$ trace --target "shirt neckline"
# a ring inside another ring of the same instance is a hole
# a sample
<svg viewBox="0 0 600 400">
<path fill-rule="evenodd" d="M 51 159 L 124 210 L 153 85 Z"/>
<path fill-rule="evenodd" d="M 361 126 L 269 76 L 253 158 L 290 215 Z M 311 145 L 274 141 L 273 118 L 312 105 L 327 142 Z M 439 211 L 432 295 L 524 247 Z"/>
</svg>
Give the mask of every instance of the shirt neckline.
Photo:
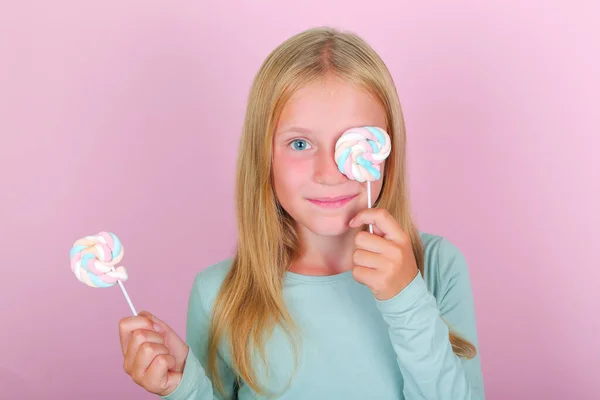
<svg viewBox="0 0 600 400">
<path fill-rule="evenodd" d="M 342 272 L 331 275 L 309 275 L 301 274 L 289 271 L 286 271 L 285 278 L 292 281 L 315 284 L 326 283 L 330 283 L 341 282 L 346 281 L 352 278 L 352 270 Z"/>
</svg>

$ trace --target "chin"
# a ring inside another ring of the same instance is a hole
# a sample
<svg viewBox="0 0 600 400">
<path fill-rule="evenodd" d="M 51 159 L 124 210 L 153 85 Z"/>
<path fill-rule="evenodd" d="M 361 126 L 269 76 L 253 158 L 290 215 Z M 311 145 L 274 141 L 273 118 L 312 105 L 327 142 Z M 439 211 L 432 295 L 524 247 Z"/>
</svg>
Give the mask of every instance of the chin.
<svg viewBox="0 0 600 400">
<path fill-rule="evenodd" d="M 307 229 L 317 235 L 325 237 L 338 236 L 342 235 L 346 233 L 351 229 L 345 219 L 339 217 L 337 218 L 321 218 L 323 217 L 310 221 L 303 221 L 302 225 Z"/>
</svg>

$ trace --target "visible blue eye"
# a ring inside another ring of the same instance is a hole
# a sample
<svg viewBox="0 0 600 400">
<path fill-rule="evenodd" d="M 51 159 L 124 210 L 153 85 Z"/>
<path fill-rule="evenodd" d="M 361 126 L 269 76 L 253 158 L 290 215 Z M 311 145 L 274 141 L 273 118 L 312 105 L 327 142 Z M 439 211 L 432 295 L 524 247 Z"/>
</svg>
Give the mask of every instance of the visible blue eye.
<svg viewBox="0 0 600 400">
<path fill-rule="evenodd" d="M 293 149 L 299 151 L 305 150 L 309 145 L 305 140 L 301 139 L 295 139 L 297 140 L 293 140 L 291 143 Z"/>
</svg>

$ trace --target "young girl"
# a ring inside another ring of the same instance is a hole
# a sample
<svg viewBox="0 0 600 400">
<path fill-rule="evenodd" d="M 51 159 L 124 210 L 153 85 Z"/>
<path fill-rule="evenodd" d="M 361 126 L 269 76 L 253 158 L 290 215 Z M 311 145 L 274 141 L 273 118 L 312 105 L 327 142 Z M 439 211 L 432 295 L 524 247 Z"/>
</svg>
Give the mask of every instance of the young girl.
<svg viewBox="0 0 600 400">
<path fill-rule="evenodd" d="M 394 83 L 383 61 L 359 36 L 327 28 L 307 30 L 285 41 L 269 55 L 255 79 L 250 94 L 238 160 L 237 179 L 238 242 L 235 257 L 206 268 L 196 275 L 189 302 L 185 343 L 166 323 L 146 312 L 119 322 L 125 370 L 141 387 L 168 400 L 245 399 L 275 397 L 283 399 L 450 399 L 484 399 L 472 294 L 466 262 L 460 251 L 445 238 L 418 231 L 411 218 L 405 167 L 405 126 Z M 349 179 L 338 170 L 334 157 L 335 142 L 346 129 L 364 126 L 382 127 L 391 137 L 392 151 L 381 168 L 381 179 L 371 183 L 374 206 L 368 209 L 366 184 Z M 367 230 L 373 223 L 374 234 Z"/>
</svg>

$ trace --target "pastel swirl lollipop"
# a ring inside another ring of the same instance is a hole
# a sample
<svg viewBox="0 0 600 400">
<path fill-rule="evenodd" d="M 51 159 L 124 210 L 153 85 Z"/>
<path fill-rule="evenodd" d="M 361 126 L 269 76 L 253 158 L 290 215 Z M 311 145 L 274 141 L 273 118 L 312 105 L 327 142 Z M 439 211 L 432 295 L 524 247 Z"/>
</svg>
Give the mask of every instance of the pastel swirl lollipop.
<svg viewBox="0 0 600 400">
<path fill-rule="evenodd" d="M 108 232 L 101 232 L 95 235 L 86 236 L 75 241 L 70 252 L 70 262 L 72 271 L 79 281 L 91 287 L 98 288 L 105 288 L 114 286 L 118 282 L 127 300 L 134 315 L 138 315 L 122 283 L 128 279 L 128 275 L 126 269 L 122 266 L 114 267 L 122 260 L 124 253 L 124 249 L 119 239 L 115 234 Z"/>
<path fill-rule="evenodd" d="M 380 165 L 389 156 L 391 149 L 391 142 L 388 134 L 383 129 L 376 127 L 366 126 L 364 127 L 352 128 L 343 133 L 336 143 L 335 158 L 339 170 L 349 178 L 360 182 L 369 181 L 374 181 L 380 179 Z"/>
<path fill-rule="evenodd" d="M 370 182 L 381 179 L 380 166 L 390 154 L 391 150 L 391 141 L 389 136 L 386 131 L 378 127 L 369 126 L 350 128 L 341 135 L 337 142 L 334 155 L 339 171 L 348 177 L 349 179 L 361 182 L 367 182 L 368 208 L 372 207 Z M 369 225 L 370 232 L 373 233 L 372 225 Z"/>
</svg>

